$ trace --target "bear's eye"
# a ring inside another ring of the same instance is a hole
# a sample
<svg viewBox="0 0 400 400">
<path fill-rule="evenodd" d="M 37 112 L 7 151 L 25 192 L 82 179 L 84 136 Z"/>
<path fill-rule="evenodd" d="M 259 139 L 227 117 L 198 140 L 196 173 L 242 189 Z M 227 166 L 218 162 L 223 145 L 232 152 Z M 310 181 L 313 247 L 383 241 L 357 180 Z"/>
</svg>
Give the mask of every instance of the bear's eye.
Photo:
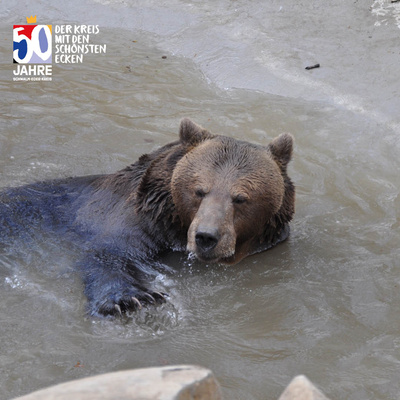
<svg viewBox="0 0 400 400">
<path fill-rule="evenodd" d="M 242 204 L 246 202 L 247 202 L 248 199 L 247 196 L 243 195 L 237 195 L 232 198 L 232 202 L 235 204 Z"/>
<path fill-rule="evenodd" d="M 204 190 L 200 189 L 196 189 L 195 194 L 198 198 L 204 198 L 206 194 Z"/>
</svg>

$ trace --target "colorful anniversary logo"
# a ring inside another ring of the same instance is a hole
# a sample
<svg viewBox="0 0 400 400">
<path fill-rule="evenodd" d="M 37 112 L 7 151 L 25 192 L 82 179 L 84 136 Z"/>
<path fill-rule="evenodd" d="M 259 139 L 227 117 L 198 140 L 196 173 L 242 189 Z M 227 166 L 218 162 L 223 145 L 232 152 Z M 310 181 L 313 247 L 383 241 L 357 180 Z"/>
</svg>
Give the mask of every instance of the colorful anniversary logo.
<svg viewBox="0 0 400 400">
<path fill-rule="evenodd" d="M 20 64 L 52 64 L 52 25 L 13 25 L 13 62 Z M 36 15 L 35 17 L 27 18 L 28 23 L 36 23 Z"/>
<path fill-rule="evenodd" d="M 13 25 L 13 63 L 15 67 L 13 73 L 13 81 L 52 81 L 52 64 L 73 64 L 82 63 L 85 55 L 90 53 L 95 54 L 106 53 L 106 45 L 90 43 L 91 37 L 97 35 L 100 31 L 98 25 L 51 25 L 36 25 L 36 17 L 27 17 L 27 25 Z M 53 48 L 53 35 L 54 34 L 55 45 Z"/>
</svg>

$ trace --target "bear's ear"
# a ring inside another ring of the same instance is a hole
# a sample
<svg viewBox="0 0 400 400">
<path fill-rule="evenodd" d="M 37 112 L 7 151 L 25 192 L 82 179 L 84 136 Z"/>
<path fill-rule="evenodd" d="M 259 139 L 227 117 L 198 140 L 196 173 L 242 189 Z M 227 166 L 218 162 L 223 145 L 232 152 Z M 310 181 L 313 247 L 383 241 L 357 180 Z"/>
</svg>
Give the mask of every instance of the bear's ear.
<svg viewBox="0 0 400 400">
<path fill-rule="evenodd" d="M 181 143 L 191 146 L 196 146 L 200 143 L 206 140 L 215 137 L 210 132 L 193 122 L 189 118 L 185 118 L 180 122 L 180 127 L 179 134 Z"/>
<path fill-rule="evenodd" d="M 271 142 L 268 146 L 269 151 L 275 160 L 281 167 L 285 168 L 291 159 L 292 155 L 294 139 L 292 135 L 288 133 L 282 133 Z"/>
</svg>

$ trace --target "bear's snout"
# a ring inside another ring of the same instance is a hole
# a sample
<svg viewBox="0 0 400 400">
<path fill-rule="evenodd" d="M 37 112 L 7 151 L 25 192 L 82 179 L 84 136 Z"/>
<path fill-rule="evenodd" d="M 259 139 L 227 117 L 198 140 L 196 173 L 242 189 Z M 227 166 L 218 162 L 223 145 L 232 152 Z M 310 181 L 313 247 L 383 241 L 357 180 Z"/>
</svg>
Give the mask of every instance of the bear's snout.
<svg viewBox="0 0 400 400">
<path fill-rule="evenodd" d="M 188 232 L 188 237 L 187 250 L 195 254 L 198 259 L 208 262 L 220 262 L 224 259 L 232 256 L 235 252 L 236 235 L 233 222 L 233 208 L 230 201 L 225 201 L 219 196 L 209 194 L 202 202 L 191 223 Z"/>
</svg>

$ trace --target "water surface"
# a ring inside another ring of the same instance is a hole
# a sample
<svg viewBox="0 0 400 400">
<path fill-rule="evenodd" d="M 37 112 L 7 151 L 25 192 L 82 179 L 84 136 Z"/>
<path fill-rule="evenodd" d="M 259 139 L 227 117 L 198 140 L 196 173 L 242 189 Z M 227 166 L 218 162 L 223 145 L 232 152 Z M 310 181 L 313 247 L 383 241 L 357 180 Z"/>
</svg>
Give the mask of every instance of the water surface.
<svg viewBox="0 0 400 400">
<path fill-rule="evenodd" d="M 399 131 L 398 7 L 381 2 L 304 2 L 274 1 L 264 4 L 254 1 L 188 2 L 177 0 L 166 6 L 157 2 L 73 1 L 67 7 L 56 1 L 51 8 L 37 2 L 33 7 L 43 23 L 99 23 L 101 31 L 98 41 L 107 44 L 107 54 L 88 56 L 82 65 L 53 65 L 53 82 L 12 82 L 11 25 L 23 21 L 24 1 L 0 6 L 2 38 L 1 53 L 0 186 L 12 186 L 49 178 L 113 172 L 177 137 L 180 118 L 187 116 L 214 132 L 265 144 L 282 132 L 292 132 L 296 141 L 294 159 L 288 170 L 297 187 L 296 215 L 289 240 L 270 251 L 250 257 L 233 267 L 203 265 L 180 254 L 171 254 L 165 261 L 174 271 L 158 278 L 157 285 L 170 294 L 170 303 L 160 308 L 149 308 L 121 321 L 105 321 L 87 318 L 81 284 L 69 267 L 75 255 L 73 249 L 50 238 L 33 250 L 17 248 L 0 255 L 0 398 L 8 399 L 62 381 L 123 369 L 185 363 L 198 364 L 212 369 L 221 383 L 226 399 L 276 399 L 293 376 L 304 373 L 332 399 L 396 399 L 399 392 L 398 373 L 400 360 L 399 187 Z M 319 70 L 305 71 L 304 66 L 320 62 Z"/>
</svg>

